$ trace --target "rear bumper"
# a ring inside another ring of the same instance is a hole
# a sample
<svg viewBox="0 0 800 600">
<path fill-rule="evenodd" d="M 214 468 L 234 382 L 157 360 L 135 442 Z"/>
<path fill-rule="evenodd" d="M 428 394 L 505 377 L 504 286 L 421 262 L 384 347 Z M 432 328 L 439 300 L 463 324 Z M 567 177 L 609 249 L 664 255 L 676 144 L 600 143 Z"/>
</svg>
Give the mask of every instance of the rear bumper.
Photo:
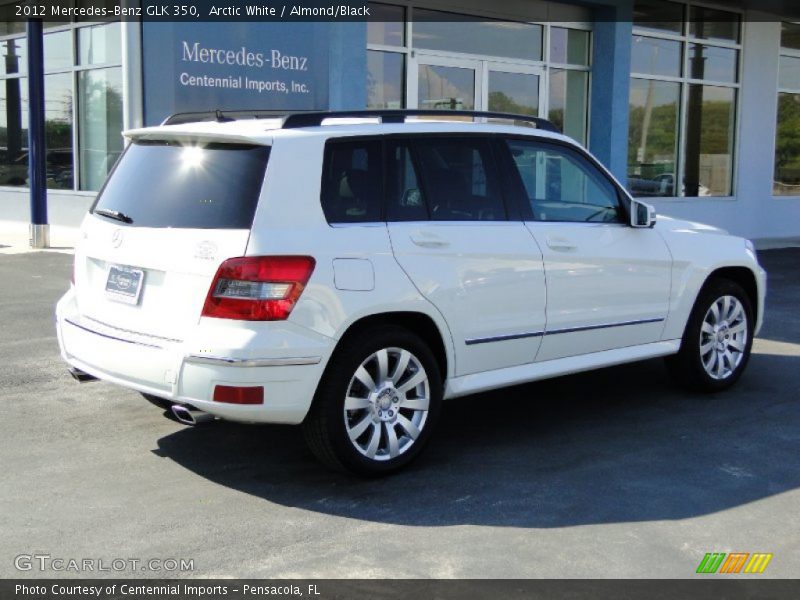
<svg viewBox="0 0 800 600">
<path fill-rule="evenodd" d="M 125 387 L 192 406 L 225 419 L 252 422 L 297 424 L 304 419 L 335 341 L 287 322 L 246 324 L 239 322 L 221 323 L 215 320 L 199 324 L 190 339 L 181 341 L 164 339 L 118 330 L 80 317 L 72 292 L 68 292 L 58 303 L 56 311 L 56 327 L 62 357 L 69 365 L 97 378 Z M 264 405 L 236 405 L 212 402 L 215 385 L 242 386 L 255 385 L 264 386 Z"/>
</svg>

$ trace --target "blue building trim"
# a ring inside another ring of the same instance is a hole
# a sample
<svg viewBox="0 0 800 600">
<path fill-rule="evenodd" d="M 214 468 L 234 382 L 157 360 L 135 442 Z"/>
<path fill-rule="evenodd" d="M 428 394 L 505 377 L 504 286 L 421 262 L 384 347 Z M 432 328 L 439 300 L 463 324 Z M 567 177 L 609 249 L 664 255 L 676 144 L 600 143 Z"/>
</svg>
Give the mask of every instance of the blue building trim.
<svg viewBox="0 0 800 600">
<path fill-rule="evenodd" d="M 28 82 L 28 118 L 29 179 L 30 187 L 30 222 L 34 225 L 48 225 L 46 165 L 45 114 L 44 78 L 43 23 L 40 19 L 28 19 L 26 27 L 28 54 L 27 60 Z"/>
<path fill-rule="evenodd" d="M 627 162 L 632 22 L 632 2 L 618 3 L 613 6 L 601 6 L 594 9 L 595 19 L 593 33 L 593 56 L 590 113 L 590 149 L 624 185 L 627 178 Z"/>
<path fill-rule="evenodd" d="M 332 110 L 362 109 L 366 107 L 367 59 L 367 24 L 363 22 L 338 22 L 325 24 L 330 28 L 329 35 L 329 97 L 328 108 Z"/>
</svg>

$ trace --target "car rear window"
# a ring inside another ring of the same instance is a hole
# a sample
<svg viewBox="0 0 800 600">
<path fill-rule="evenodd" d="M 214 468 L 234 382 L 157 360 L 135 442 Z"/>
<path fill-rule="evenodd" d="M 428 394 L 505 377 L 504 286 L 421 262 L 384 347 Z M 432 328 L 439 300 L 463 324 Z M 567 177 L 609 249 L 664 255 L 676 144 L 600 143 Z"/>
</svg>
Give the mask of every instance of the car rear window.
<svg viewBox="0 0 800 600">
<path fill-rule="evenodd" d="M 114 213 L 130 225 L 139 227 L 217 229 L 247 229 L 251 227 L 265 173 L 270 147 L 244 144 L 135 141 L 131 143 L 120 159 L 101 192 L 92 211 Z"/>
</svg>

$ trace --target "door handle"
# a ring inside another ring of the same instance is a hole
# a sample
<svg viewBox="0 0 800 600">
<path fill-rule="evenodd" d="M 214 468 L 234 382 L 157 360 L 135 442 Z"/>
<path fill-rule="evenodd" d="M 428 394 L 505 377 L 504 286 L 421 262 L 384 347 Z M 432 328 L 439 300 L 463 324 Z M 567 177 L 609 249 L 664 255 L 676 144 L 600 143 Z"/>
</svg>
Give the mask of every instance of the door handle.
<svg viewBox="0 0 800 600">
<path fill-rule="evenodd" d="M 416 231 L 410 234 L 410 239 L 415 245 L 426 248 L 443 248 L 449 246 L 449 242 L 443 239 L 436 234 L 424 231 Z"/>
<path fill-rule="evenodd" d="M 556 236 L 548 236 L 546 239 L 547 246 L 553 250 L 562 251 L 568 251 L 575 250 L 577 247 L 573 242 L 568 239 L 562 237 Z"/>
</svg>

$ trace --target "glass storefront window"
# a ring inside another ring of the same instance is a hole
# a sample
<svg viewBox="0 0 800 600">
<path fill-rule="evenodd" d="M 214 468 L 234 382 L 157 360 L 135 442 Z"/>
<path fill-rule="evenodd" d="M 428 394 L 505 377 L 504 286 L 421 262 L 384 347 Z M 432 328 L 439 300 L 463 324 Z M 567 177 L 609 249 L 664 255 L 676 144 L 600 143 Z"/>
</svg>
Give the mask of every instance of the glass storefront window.
<svg viewBox="0 0 800 600">
<path fill-rule="evenodd" d="M 374 3 L 370 3 L 369 7 L 371 16 L 367 23 L 367 40 L 368 44 L 395 46 L 403 46 L 405 42 L 405 7 Z"/>
<path fill-rule="evenodd" d="M 120 23 L 108 24 L 82 28 L 78 30 L 78 64 L 84 66 L 101 65 L 121 62 Z"/>
<path fill-rule="evenodd" d="M 680 4 L 673 2 L 667 2 L 660 0 L 637 0 L 634 5 L 634 26 L 640 29 L 659 32 L 680 34 L 682 31 L 684 7 Z"/>
<path fill-rule="evenodd" d="M 27 72 L 27 40 L 24 38 L 13 38 L 0 41 L 0 51 L 3 55 L 1 75 L 23 74 Z"/>
<path fill-rule="evenodd" d="M 47 187 L 51 189 L 72 189 L 74 183 L 72 134 L 73 130 L 73 115 L 72 110 L 73 102 L 72 73 L 67 73 L 45 75 L 45 132 L 46 154 L 46 173 Z"/>
<path fill-rule="evenodd" d="M 426 49 L 538 61 L 542 60 L 543 27 L 537 24 L 480 19 L 467 16 L 415 8 L 412 41 L 414 47 Z M 460 34 L 453 35 L 455 27 Z"/>
<path fill-rule="evenodd" d="M 685 170 L 684 174 L 685 196 L 731 196 L 731 189 L 736 89 L 696 84 L 691 84 L 688 89 L 687 100 L 687 126 L 685 148 Z"/>
<path fill-rule="evenodd" d="M 777 127 L 774 166 L 774 174 L 773 195 L 778 196 L 800 196 L 800 24 L 792 23 L 783 23 L 781 33 L 781 54 L 779 58 L 779 91 L 777 101 Z"/>
<path fill-rule="evenodd" d="M 785 50 L 800 50 L 800 24 L 792 23 L 782 23 L 781 40 L 781 48 Z"/>
<path fill-rule="evenodd" d="M 739 41 L 740 21 L 738 14 L 729 12 L 697 6 L 691 6 L 689 14 L 689 33 L 693 37 L 711 40 L 735 43 Z"/>
<path fill-rule="evenodd" d="M 800 196 L 800 93 L 780 93 L 778 99 L 777 130 L 774 177 L 773 194 L 777 196 L 791 195 Z"/>
<path fill-rule="evenodd" d="M 374 109 L 395 109 L 402 108 L 404 104 L 404 93 L 405 71 L 404 67 L 405 55 L 400 53 L 367 50 L 367 108 Z"/>
<path fill-rule="evenodd" d="M 44 37 L 44 61 L 45 71 L 69 69 L 73 67 L 73 55 L 72 30 L 66 30 L 45 34 Z"/>
<path fill-rule="evenodd" d="M 555 124 L 566 134 L 582 144 L 586 144 L 586 133 L 588 102 L 588 73 L 584 71 L 579 71 L 560 69 L 550 69 L 550 81 L 548 119 Z"/>
<path fill-rule="evenodd" d="M 629 118 L 628 187 L 635 196 L 687 197 L 708 196 L 730 196 L 733 192 L 733 159 L 739 75 L 741 14 L 698 6 L 693 3 L 676 5 L 655 0 L 635 0 Z M 673 10 L 672 17 L 683 13 L 687 20 L 675 27 L 662 27 L 667 10 Z"/>
<path fill-rule="evenodd" d="M 682 73 L 682 43 L 675 41 L 638 35 L 634 36 L 631 57 L 631 69 L 633 73 L 668 76 L 673 77 L 680 77 Z"/>
<path fill-rule="evenodd" d="M 551 27 L 550 32 L 550 63 L 588 66 L 589 62 L 589 32 L 581 30 L 558 27 Z"/>
<path fill-rule="evenodd" d="M 121 26 L 120 22 L 99 24 L 70 24 L 50 22 L 45 24 L 44 34 L 46 179 L 48 188 L 55 189 L 97 191 L 123 147 L 121 134 L 123 111 L 121 56 Z M 0 72 L 0 186 L 28 186 L 27 111 L 27 79 L 18 75 L 26 73 L 27 48 L 25 38 L 17 36 L 0 39 L 4 68 Z M 0 33 L 16 33 L 19 28 L 16 24 L 0 24 Z"/>
<path fill-rule="evenodd" d="M 735 83 L 738 79 L 738 51 L 734 49 L 697 44 L 689 44 L 689 76 L 694 79 L 701 79 L 718 82 Z"/>
<path fill-rule="evenodd" d="M 779 88 L 784 89 L 800 89 L 800 57 L 794 56 L 781 56 L 779 66 Z"/>
<path fill-rule="evenodd" d="M 475 86 L 475 71 L 467 68 L 431 65 L 420 65 L 418 79 L 419 108 L 423 109 L 468 110 L 474 110 Z"/>
<path fill-rule="evenodd" d="M 25 186 L 28 179 L 28 128 L 28 109 L 27 78 L 10 78 L 0 82 L 0 185 L 13 186 Z"/>
<path fill-rule="evenodd" d="M 488 110 L 493 111 L 537 116 L 539 111 L 539 92 L 540 76 L 532 74 L 513 73 L 498 71 L 489 71 Z"/>
<path fill-rule="evenodd" d="M 675 187 L 678 147 L 681 83 L 652 80 L 634 79 L 631 81 L 630 98 L 630 118 L 628 152 L 628 187 L 634 195 L 642 197 L 654 196 L 669 197 L 676 195 Z"/>
<path fill-rule="evenodd" d="M 112 68 L 81 71 L 78 79 L 79 113 L 80 189 L 91 190 L 99 189 L 123 148 L 122 129 L 123 102 L 121 68 Z"/>
</svg>

